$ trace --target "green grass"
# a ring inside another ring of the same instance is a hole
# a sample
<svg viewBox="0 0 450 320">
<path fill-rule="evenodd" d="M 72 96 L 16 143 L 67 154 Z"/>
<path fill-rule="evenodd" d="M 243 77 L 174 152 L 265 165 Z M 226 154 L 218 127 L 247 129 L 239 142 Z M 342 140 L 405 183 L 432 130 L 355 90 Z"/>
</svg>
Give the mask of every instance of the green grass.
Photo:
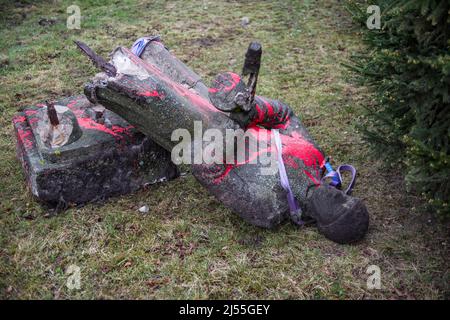
<svg viewBox="0 0 450 320">
<path fill-rule="evenodd" d="M 416 210 L 417 199 L 407 195 L 400 173 L 386 171 L 376 159 L 370 159 L 368 149 L 355 129 L 355 124 L 364 120 L 361 115 L 362 105 L 372 102 L 366 88 L 353 86 L 342 63 L 362 49 L 357 29 L 338 1 L 193 1 L 172 2 L 140 1 L 76 1 L 83 17 L 80 30 L 66 29 L 67 8 L 73 1 L 2 3 L 0 33 L 0 297 L 6 299 L 53 298 L 198 298 L 202 299 L 279 298 L 352 299 L 373 298 L 449 298 L 448 228 L 434 221 L 430 214 Z M 81 92 L 83 84 L 97 72 L 73 45 L 72 40 L 80 39 L 105 56 L 117 45 L 130 46 L 138 36 L 159 33 L 173 52 L 209 82 L 217 73 L 226 70 L 240 71 L 249 40 L 258 39 L 263 45 L 263 61 L 258 90 L 259 94 L 281 99 L 293 106 L 321 146 L 339 163 L 350 162 L 360 170 L 355 194 L 365 200 L 371 215 L 371 228 L 365 240 L 356 245 L 344 246 L 329 242 L 313 228 L 299 229 L 288 223 L 273 231 L 260 229 L 244 223 L 207 193 L 192 176 L 154 186 L 131 195 L 111 199 L 102 205 L 91 204 L 81 208 L 73 208 L 56 216 L 33 200 L 26 187 L 20 165 L 16 159 L 11 119 L 18 108 L 47 99 Z M 382 290 L 367 290 L 365 269 L 373 263 L 381 268 Z M 70 290 L 65 286 L 68 276 L 65 272 L 71 263 L 81 267 L 81 290 Z M 56 19 L 54 24 L 42 27 L 38 22 L 43 18 Z M 137 210 L 143 203 L 150 206 L 150 212 L 143 216 Z M 246 29 L 239 23 L 244 15 L 251 19 Z"/>
</svg>

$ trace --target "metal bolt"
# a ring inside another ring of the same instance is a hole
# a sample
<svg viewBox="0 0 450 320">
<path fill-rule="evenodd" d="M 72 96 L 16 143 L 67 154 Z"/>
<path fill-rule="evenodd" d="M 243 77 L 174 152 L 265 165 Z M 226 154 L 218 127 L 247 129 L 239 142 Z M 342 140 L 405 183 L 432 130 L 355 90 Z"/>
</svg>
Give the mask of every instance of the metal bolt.
<svg viewBox="0 0 450 320">
<path fill-rule="evenodd" d="M 48 101 L 46 101 L 47 105 L 47 112 L 50 122 L 53 126 L 57 126 L 59 125 L 59 121 L 56 110 L 53 103 Z"/>
</svg>

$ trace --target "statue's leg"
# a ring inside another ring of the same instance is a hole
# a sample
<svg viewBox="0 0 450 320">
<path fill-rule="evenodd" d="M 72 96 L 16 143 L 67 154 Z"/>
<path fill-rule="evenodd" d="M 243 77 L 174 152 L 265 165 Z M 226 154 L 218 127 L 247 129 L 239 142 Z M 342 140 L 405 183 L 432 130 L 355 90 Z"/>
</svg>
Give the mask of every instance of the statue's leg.
<svg viewBox="0 0 450 320">
<path fill-rule="evenodd" d="M 194 90 L 202 97 L 209 100 L 208 93 L 208 87 L 203 82 L 200 76 L 182 62 L 169 51 L 165 47 L 160 41 L 150 41 L 145 47 L 140 56 L 140 58 L 146 62 L 156 66 L 172 80 L 192 90 Z"/>
</svg>

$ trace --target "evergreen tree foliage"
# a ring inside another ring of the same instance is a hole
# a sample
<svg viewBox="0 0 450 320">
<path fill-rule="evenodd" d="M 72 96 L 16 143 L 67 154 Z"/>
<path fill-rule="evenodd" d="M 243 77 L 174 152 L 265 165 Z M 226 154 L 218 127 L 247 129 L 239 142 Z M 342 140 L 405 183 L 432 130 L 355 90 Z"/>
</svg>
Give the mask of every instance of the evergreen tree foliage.
<svg viewBox="0 0 450 320">
<path fill-rule="evenodd" d="M 424 196 L 430 206 L 443 215 L 450 216 L 449 200 L 450 192 L 450 156 L 449 152 L 450 128 L 450 98 L 449 94 L 450 82 L 450 0 L 380 0 L 376 2 L 365 3 L 349 1 L 346 5 L 354 18 L 362 24 L 363 39 L 368 48 L 367 53 L 354 58 L 350 67 L 356 72 L 360 80 L 374 89 L 374 104 L 366 109 L 369 120 L 362 128 L 365 137 L 386 161 L 401 164 L 404 168 L 408 187 Z M 366 22 L 370 14 L 365 10 L 371 4 L 380 6 L 381 12 L 381 29 L 367 29 Z"/>
</svg>

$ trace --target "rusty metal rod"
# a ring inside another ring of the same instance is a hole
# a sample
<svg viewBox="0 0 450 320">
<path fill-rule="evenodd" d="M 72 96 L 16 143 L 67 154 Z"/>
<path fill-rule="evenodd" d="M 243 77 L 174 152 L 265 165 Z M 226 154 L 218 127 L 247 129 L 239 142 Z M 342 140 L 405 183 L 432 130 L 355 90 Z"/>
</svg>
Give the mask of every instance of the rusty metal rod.
<svg viewBox="0 0 450 320">
<path fill-rule="evenodd" d="M 57 126 L 59 125 L 59 121 L 56 110 L 53 103 L 49 101 L 46 101 L 47 107 L 47 112 L 50 122 L 53 126 Z"/>
<path fill-rule="evenodd" d="M 103 70 L 108 76 L 112 76 L 112 77 L 116 76 L 117 71 L 115 67 L 111 64 L 107 62 L 104 58 L 98 55 L 88 46 L 84 43 L 80 41 L 74 41 L 74 42 L 81 51 L 92 61 L 95 66 Z"/>
</svg>

